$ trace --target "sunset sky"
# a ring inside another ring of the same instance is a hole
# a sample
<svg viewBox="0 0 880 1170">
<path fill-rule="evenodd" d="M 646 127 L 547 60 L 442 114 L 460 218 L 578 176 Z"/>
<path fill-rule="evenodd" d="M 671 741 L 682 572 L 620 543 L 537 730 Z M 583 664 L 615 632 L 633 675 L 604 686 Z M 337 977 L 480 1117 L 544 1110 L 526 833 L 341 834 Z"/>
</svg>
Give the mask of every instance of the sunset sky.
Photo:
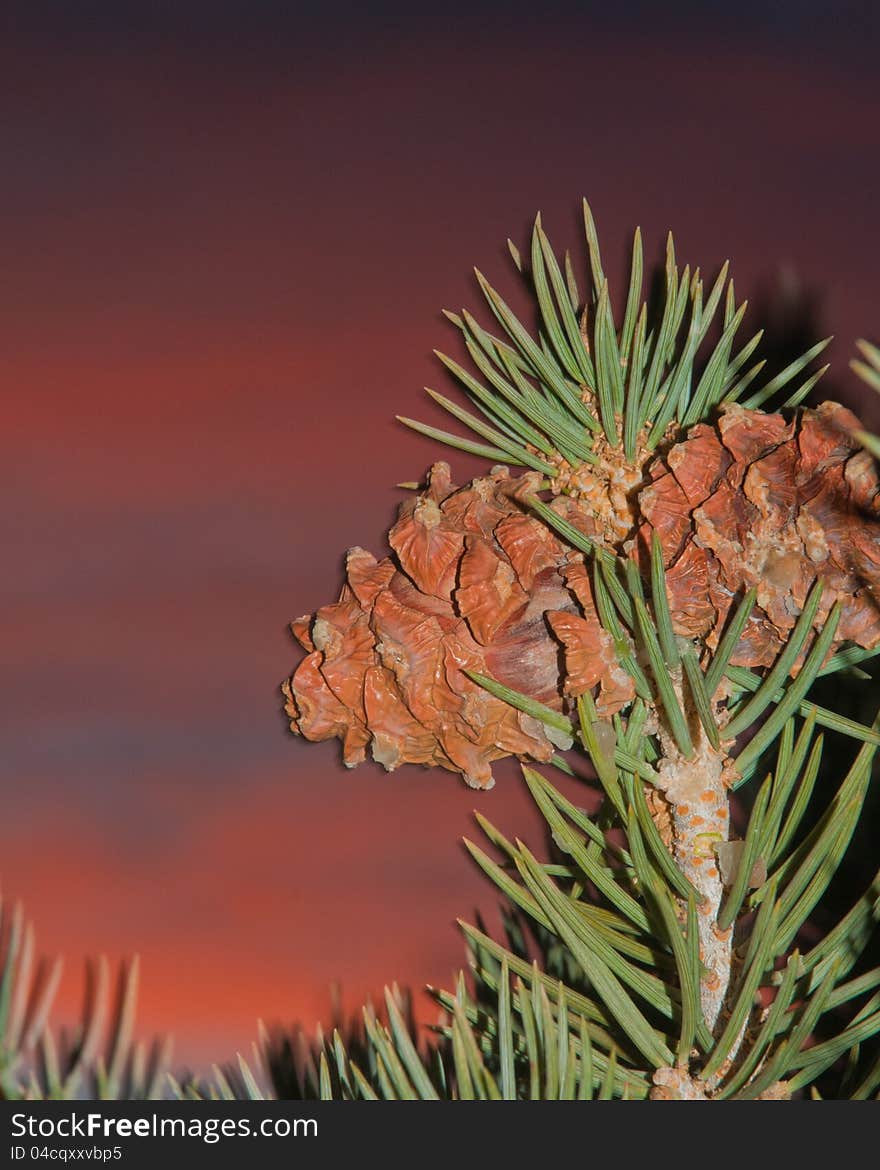
<svg viewBox="0 0 880 1170">
<path fill-rule="evenodd" d="M 591 199 L 610 272 L 622 283 L 624 255 L 637 222 L 655 260 L 671 226 L 680 257 L 712 274 L 729 257 L 740 297 L 795 278 L 820 295 L 820 330 L 836 334 L 826 394 L 857 403 L 858 387 L 845 367 L 856 338 L 880 332 L 880 128 L 873 5 L 749 2 L 707 17 L 708 5 L 623 5 L 600 19 L 589 4 L 474 2 L 440 9 L 405 4 L 108 3 L 4 5 L 0 47 L 0 242 L 0 447 L 2 795 L 0 867 L 4 897 L 23 899 L 42 952 L 67 960 L 60 1018 L 74 1015 L 86 955 L 142 956 L 141 1034 L 174 1032 L 178 1065 L 225 1059 L 254 1039 L 257 1022 L 325 1016 L 334 979 L 352 1008 L 387 982 L 448 984 L 464 953 L 453 920 L 495 903 L 459 848 L 477 806 L 510 835 L 536 831 L 514 769 L 500 769 L 496 790 L 478 797 L 450 773 L 341 767 L 336 744 L 305 745 L 287 733 L 277 687 L 300 658 L 285 623 L 337 596 L 343 550 L 357 543 L 379 554 L 400 494 L 394 482 L 419 478 L 436 452 L 392 421 L 396 412 L 439 420 L 420 387 L 448 385 L 430 351 L 456 343 L 439 310 L 479 305 L 474 263 L 506 291 L 515 284 L 504 239 L 522 241 L 538 208 L 556 245 L 580 248 L 579 198 Z M 480 464 L 453 456 L 460 479 Z"/>
</svg>

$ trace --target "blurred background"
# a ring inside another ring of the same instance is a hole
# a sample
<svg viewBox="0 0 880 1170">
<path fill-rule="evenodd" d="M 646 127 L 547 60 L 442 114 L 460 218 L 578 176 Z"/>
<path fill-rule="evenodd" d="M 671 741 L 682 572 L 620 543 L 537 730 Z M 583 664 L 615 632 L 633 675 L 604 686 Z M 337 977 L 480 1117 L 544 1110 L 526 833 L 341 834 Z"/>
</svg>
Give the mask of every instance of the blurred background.
<svg viewBox="0 0 880 1170">
<path fill-rule="evenodd" d="M 142 956 L 141 1032 L 173 1031 L 178 1061 L 198 1068 L 250 1044 L 258 1018 L 280 1022 L 326 1016 L 334 980 L 352 1009 L 386 982 L 448 984 L 464 955 L 453 918 L 493 904 L 458 844 L 478 807 L 507 833 L 528 836 L 533 821 L 513 768 L 501 768 L 494 792 L 475 795 L 449 773 L 340 767 L 337 744 L 305 745 L 287 733 L 277 686 L 300 659 L 285 623 L 336 598 L 344 549 L 358 543 L 380 555 L 399 498 L 394 482 L 419 478 L 436 452 L 392 420 L 398 412 L 438 421 L 420 386 L 446 382 L 430 351 L 456 344 L 440 308 L 478 307 L 474 263 L 506 294 L 516 283 L 504 240 L 522 242 L 538 208 L 556 246 L 581 249 L 580 196 L 590 198 L 618 292 L 634 225 L 642 224 L 649 258 L 660 259 L 667 228 L 675 230 L 678 255 L 713 275 L 726 257 L 778 357 L 834 332 L 824 392 L 879 420 L 847 366 L 857 336 L 877 339 L 880 164 L 876 6 L 848 3 L 622 4 L 607 12 L 586 3 L 526 5 L 479 0 L 441 8 L 389 3 L 32 3 L 0 14 L 0 379 L 2 799 L 0 865 L 4 894 L 23 898 L 43 952 L 67 957 L 61 1012 L 76 1013 L 85 955 Z M 451 458 L 460 480 L 480 467 L 463 456 Z"/>
</svg>

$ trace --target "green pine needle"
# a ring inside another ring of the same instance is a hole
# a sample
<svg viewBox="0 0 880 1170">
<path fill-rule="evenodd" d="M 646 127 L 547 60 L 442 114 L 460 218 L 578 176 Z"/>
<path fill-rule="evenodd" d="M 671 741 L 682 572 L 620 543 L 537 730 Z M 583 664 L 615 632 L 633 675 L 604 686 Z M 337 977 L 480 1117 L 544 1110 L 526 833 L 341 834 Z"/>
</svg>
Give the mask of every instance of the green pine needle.
<svg viewBox="0 0 880 1170">
<path fill-rule="evenodd" d="M 749 727 L 759 718 L 790 674 L 795 663 L 812 631 L 823 589 L 823 582 L 819 578 L 810 592 L 796 624 L 773 666 L 753 696 L 725 726 L 726 738 L 734 738 Z"/>
<path fill-rule="evenodd" d="M 637 598 L 633 598 L 637 623 L 642 642 L 650 664 L 657 693 L 669 724 L 670 729 L 683 756 L 687 759 L 693 758 L 694 748 L 687 721 L 675 691 L 664 661 L 657 634 L 644 603 Z"/>
<path fill-rule="evenodd" d="M 785 386 L 799 373 L 820 353 L 825 349 L 833 338 L 829 337 L 820 341 L 791 363 L 770 381 L 760 390 L 742 404 L 746 409 L 759 409 L 775 394 Z"/>
</svg>

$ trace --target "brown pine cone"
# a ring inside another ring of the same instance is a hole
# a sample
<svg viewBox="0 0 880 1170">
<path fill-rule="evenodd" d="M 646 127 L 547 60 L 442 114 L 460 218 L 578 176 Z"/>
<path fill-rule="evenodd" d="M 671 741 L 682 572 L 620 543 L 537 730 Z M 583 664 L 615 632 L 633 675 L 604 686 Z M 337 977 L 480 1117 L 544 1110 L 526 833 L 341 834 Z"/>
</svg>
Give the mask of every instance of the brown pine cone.
<svg viewBox="0 0 880 1170">
<path fill-rule="evenodd" d="M 617 664 L 611 640 L 598 623 L 582 556 L 565 547 L 542 522 L 526 513 L 520 499 L 539 490 L 540 476 L 531 473 L 513 478 L 504 467 L 460 489 L 451 484 L 449 465 L 439 462 L 430 470 L 427 489 L 404 503 L 388 538 L 396 558 L 379 561 L 360 548 L 348 552 L 347 579 L 339 601 L 293 623 L 293 633 L 309 653 L 284 688 L 292 730 L 313 740 L 340 737 L 347 766 L 362 762 L 368 749 L 389 771 L 404 763 L 434 764 L 460 772 L 473 787 L 491 786 L 491 761 L 512 754 L 547 761 L 555 749 L 543 724 L 488 694 L 463 673 L 465 669 L 488 675 L 560 711 L 563 704 L 559 638 L 568 648 L 569 694 L 598 686 L 614 711 L 633 697 L 632 683 Z"/>
<path fill-rule="evenodd" d="M 622 709 L 635 697 L 632 680 L 618 663 L 612 640 L 600 624 L 585 560 L 528 511 L 526 500 L 541 490 L 541 475 L 531 472 L 514 477 L 502 467 L 460 489 L 452 484 L 447 463 L 432 467 L 426 489 L 404 503 L 388 538 L 395 557 L 377 561 L 363 549 L 350 550 L 341 600 L 291 625 L 308 655 L 284 687 L 291 730 L 313 740 L 341 738 L 345 763 L 352 767 L 370 754 L 390 771 L 403 763 L 438 765 L 459 772 L 475 787 L 491 786 L 491 762 L 508 754 L 548 760 L 555 750 L 544 725 L 491 696 L 463 672 L 482 673 L 557 710 L 587 690 L 596 693 L 597 709 L 607 715 Z M 658 532 L 665 557 L 670 606 L 676 632 L 712 649 L 717 643 L 733 605 L 754 585 L 758 603 L 733 657 L 735 664 L 759 669 L 772 663 L 789 634 L 817 577 L 825 582 L 817 626 L 837 599 L 845 602 L 837 639 L 872 648 L 880 641 L 880 486 L 874 461 L 851 437 L 859 422 L 842 406 L 830 402 L 790 419 L 732 405 L 638 468 L 622 469 L 609 460 L 576 469 L 550 507 L 611 553 L 636 557 L 647 568 L 652 532 Z"/>
<path fill-rule="evenodd" d="M 821 577 L 824 587 L 816 624 L 821 625 L 836 600 L 844 603 L 836 638 L 870 648 L 880 641 L 880 502 L 876 463 L 851 436 L 861 425 L 852 413 L 838 404 L 827 402 L 792 418 L 731 406 L 723 410 L 715 423 L 697 425 L 650 468 L 651 483 L 638 494 L 638 509 L 643 519 L 636 548 L 643 565 L 647 559 L 652 530 L 659 534 L 665 557 L 670 605 L 676 632 L 716 645 L 732 605 L 750 588 L 757 588 L 757 604 L 732 662 L 754 668 L 771 664 L 794 625 L 814 582 Z"/>
</svg>

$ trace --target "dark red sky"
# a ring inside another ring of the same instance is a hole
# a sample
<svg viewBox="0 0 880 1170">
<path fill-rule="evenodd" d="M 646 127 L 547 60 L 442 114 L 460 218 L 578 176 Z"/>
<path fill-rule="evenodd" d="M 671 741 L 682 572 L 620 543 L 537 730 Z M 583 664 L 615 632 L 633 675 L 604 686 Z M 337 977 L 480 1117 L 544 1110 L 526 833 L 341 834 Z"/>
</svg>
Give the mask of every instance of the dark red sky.
<svg viewBox="0 0 880 1170">
<path fill-rule="evenodd" d="M 434 417 L 419 388 L 443 383 L 430 350 L 453 342 L 438 310 L 477 303 L 472 264 L 511 288 L 504 238 L 519 238 L 538 208 L 559 246 L 576 242 L 580 195 L 591 198 L 612 272 L 638 222 L 655 257 L 672 226 L 681 257 L 712 271 L 729 256 L 742 296 L 787 268 L 822 293 L 822 330 L 835 333 L 836 394 L 856 394 L 845 364 L 856 336 L 876 335 L 880 124 L 870 5 L 744 4 L 732 16 L 706 15 L 705 6 L 630 5 L 600 20 L 584 5 L 543 4 L 540 18 L 511 5 L 478 2 L 417 17 L 403 5 L 317 6 L 152 4 L 135 28 L 130 6 L 30 4 L 2 15 L 0 322 L 2 538 L 0 701 L 4 715 L 0 868 L 5 893 L 24 899 L 43 950 L 67 956 L 64 1007 L 75 1003 L 85 955 L 143 956 L 142 1028 L 174 1031 L 181 1060 L 222 1059 L 254 1037 L 256 1019 L 314 1018 L 327 1008 L 329 982 L 341 979 L 351 1006 L 386 981 L 448 983 L 463 951 L 452 918 L 493 902 L 457 847 L 475 805 L 510 832 L 535 831 L 513 770 L 479 799 L 448 773 L 340 769 L 336 745 L 303 745 L 285 733 L 276 687 L 297 659 L 285 622 L 336 597 L 343 550 L 356 543 L 380 553 L 402 480 L 421 476 L 432 448 L 392 423 L 395 412 Z M 477 465 L 453 459 L 462 476 Z"/>
</svg>

